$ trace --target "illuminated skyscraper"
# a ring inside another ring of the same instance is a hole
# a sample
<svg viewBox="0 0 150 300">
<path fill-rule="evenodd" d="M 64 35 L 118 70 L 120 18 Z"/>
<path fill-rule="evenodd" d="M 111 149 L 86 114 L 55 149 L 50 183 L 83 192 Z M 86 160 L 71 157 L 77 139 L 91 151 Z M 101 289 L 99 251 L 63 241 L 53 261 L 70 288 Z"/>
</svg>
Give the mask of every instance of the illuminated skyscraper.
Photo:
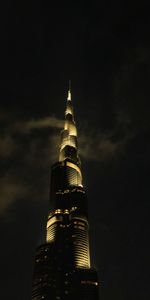
<svg viewBox="0 0 150 300">
<path fill-rule="evenodd" d="M 89 243 L 87 204 L 87 197 L 82 182 L 81 162 L 78 155 L 77 136 L 77 131 L 74 119 L 74 115 L 71 97 L 71 91 L 69 88 L 65 113 L 64 128 L 61 133 L 61 141 L 60 146 L 59 161 L 52 166 L 51 175 L 50 202 L 50 209 L 47 224 L 47 233 L 46 242 L 37 249 L 36 255 L 32 293 L 32 300 L 38 300 L 42 299 L 49 300 L 57 299 L 80 300 L 98 300 L 98 285 L 97 272 L 91 267 Z"/>
</svg>

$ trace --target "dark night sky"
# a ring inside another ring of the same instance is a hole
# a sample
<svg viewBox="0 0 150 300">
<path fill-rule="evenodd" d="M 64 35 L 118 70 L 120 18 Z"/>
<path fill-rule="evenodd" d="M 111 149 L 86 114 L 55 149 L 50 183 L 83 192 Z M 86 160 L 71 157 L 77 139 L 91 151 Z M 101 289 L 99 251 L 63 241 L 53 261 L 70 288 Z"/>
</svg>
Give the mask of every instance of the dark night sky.
<svg viewBox="0 0 150 300">
<path fill-rule="evenodd" d="M 150 36 L 149 1 L 128 2 L 116 1 L 92 1 L 90 5 L 85 1 L 79 4 L 67 2 L 46 5 L 42 2 L 24 1 L 15 4 L 9 1 L 5 2 L 1 11 L 1 65 L 0 69 L 1 85 L 0 122 L 1 122 L 0 147 L 1 166 L 0 173 L 0 211 L 1 253 L 0 257 L 1 285 L 0 298 L 4 300 L 30 300 L 31 282 L 35 250 L 36 246 L 43 240 L 48 206 L 50 171 L 50 165 L 57 159 L 59 135 L 63 123 L 64 111 L 68 80 L 72 79 L 72 91 L 79 136 L 80 155 L 83 163 L 84 179 L 88 194 L 93 266 L 97 266 L 103 287 L 101 299 L 110 300 L 146 300 L 150 298 L 149 278 L 149 239 L 150 233 L 148 209 L 150 205 L 149 199 L 150 193 L 149 175 L 150 163 L 150 123 L 149 119 L 150 105 Z"/>
</svg>

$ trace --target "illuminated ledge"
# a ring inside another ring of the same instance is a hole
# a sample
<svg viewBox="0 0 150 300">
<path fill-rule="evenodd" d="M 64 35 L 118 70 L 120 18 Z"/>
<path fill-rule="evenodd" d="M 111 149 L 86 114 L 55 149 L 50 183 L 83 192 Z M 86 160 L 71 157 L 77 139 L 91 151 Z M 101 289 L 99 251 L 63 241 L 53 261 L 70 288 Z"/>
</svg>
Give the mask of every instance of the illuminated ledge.
<svg viewBox="0 0 150 300">
<path fill-rule="evenodd" d="M 49 221 L 49 220 L 55 216 L 59 216 L 65 214 L 70 214 L 78 209 L 78 207 L 76 206 L 74 206 L 69 209 L 57 209 L 51 212 L 48 217 L 48 223 Z M 88 226 L 88 222 L 86 217 L 81 215 L 77 216 L 77 215 L 73 216 L 70 218 L 74 221 L 72 222 L 77 221 L 86 222 Z"/>
<path fill-rule="evenodd" d="M 78 172 L 79 172 L 80 176 L 82 177 L 81 171 L 79 167 L 73 163 L 68 161 L 66 161 L 66 166 L 70 167 L 74 169 Z"/>
<path fill-rule="evenodd" d="M 81 281 L 81 284 L 84 284 L 87 285 L 85 284 L 92 285 L 98 286 L 98 282 L 88 281 L 84 280 L 86 281 Z"/>
<path fill-rule="evenodd" d="M 60 195 L 58 194 L 63 195 L 64 194 L 77 192 L 85 194 L 85 192 L 83 189 L 79 189 L 84 187 L 81 185 L 76 185 L 78 186 L 72 185 L 74 186 L 70 186 L 70 189 L 62 190 L 58 190 L 56 193 L 56 195 Z"/>
</svg>

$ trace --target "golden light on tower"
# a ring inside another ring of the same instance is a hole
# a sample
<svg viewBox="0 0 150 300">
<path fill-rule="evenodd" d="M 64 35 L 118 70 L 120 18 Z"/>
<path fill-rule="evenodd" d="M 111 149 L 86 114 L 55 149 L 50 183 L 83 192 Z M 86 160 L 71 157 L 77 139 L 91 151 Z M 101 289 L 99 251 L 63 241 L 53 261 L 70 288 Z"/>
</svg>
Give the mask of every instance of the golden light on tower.
<svg viewBox="0 0 150 300">
<path fill-rule="evenodd" d="M 75 122 L 71 97 L 71 87 L 69 86 L 65 113 L 64 128 L 61 133 L 59 161 L 52 166 L 51 173 L 50 205 L 50 209 L 47 222 L 47 229 L 46 242 L 37 249 L 34 282 L 33 287 L 32 300 L 36 300 L 43 299 L 47 300 L 52 299 L 75 299 L 98 300 L 97 275 L 96 271 L 92 269 L 90 259 L 89 234 L 89 227 L 87 209 L 87 202 L 86 193 L 82 181 L 82 175 L 80 159 L 78 155 L 77 138 L 77 131 Z"/>
</svg>

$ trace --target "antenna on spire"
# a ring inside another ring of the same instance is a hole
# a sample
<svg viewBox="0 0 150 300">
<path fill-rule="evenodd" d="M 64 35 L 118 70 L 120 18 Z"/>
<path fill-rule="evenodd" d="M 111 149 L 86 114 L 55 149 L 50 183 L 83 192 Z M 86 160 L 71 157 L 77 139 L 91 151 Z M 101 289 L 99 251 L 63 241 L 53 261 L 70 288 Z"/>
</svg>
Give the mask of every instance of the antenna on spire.
<svg viewBox="0 0 150 300">
<path fill-rule="evenodd" d="M 69 89 L 71 92 L 71 80 L 69 80 Z"/>
<path fill-rule="evenodd" d="M 71 100 L 71 80 L 69 80 L 69 87 L 67 100 Z"/>
</svg>

